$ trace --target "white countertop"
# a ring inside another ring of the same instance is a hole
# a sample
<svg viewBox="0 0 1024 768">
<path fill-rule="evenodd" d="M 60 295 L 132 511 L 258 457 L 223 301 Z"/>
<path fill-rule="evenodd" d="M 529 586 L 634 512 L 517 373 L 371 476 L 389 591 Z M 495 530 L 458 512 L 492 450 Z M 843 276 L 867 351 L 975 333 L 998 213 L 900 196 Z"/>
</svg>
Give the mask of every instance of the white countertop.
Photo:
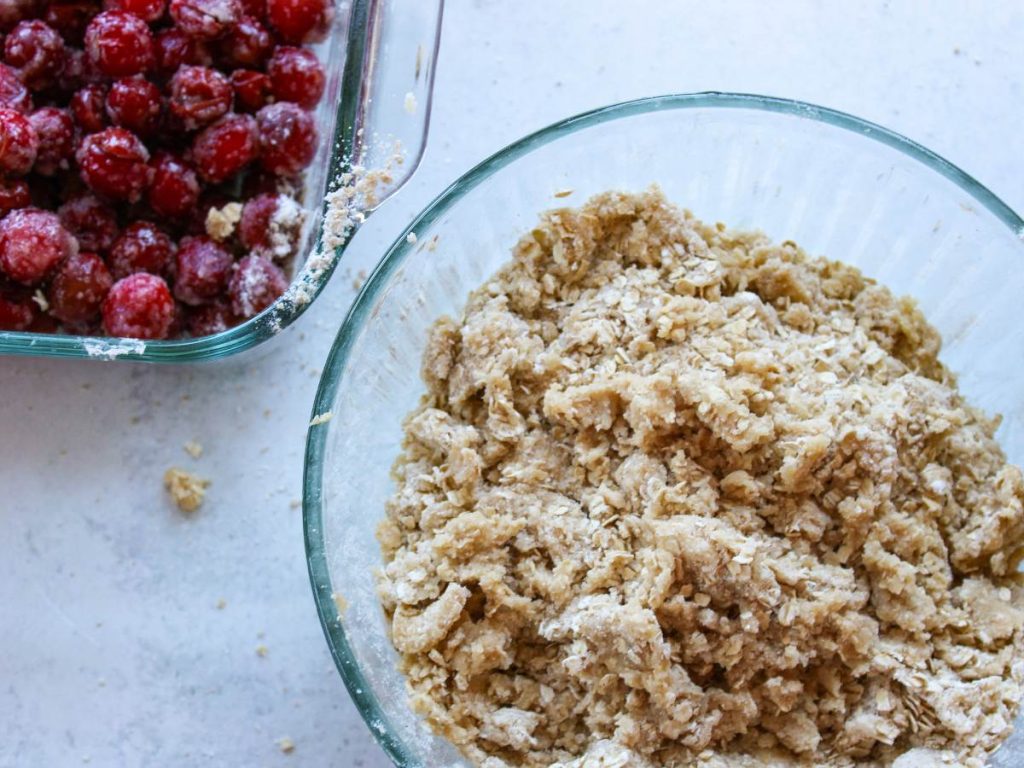
<svg viewBox="0 0 1024 768">
<path fill-rule="evenodd" d="M 844 110 L 894 129 L 928 146 L 972 174 L 1018 211 L 1024 211 L 1024 3 L 853 2 L 776 1 L 448 0 L 432 130 L 426 158 L 412 183 L 367 222 L 323 298 L 265 354 L 212 365 L 179 368 L 0 358 L 0 766 L 319 766 L 389 766 L 349 701 L 327 651 L 308 587 L 298 509 L 305 433 L 320 368 L 353 294 L 352 277 L 373 265 L 402 225 L 438 191 L 480 159 L 527 132 L 584 109 L 644 95 L 703 90 L 729 90 L 792 97 Z M 174 511 L 162 490 L 162 473 L 176 464 L 213 479 L 206 505 L 191 518 Z M 206 452 L 196 461 L 181 448 L 188 439 L 200 441 Z M 284 755 L 274 741 L 285 736 L 295 741 L 294 752 Z"/>
</svg>

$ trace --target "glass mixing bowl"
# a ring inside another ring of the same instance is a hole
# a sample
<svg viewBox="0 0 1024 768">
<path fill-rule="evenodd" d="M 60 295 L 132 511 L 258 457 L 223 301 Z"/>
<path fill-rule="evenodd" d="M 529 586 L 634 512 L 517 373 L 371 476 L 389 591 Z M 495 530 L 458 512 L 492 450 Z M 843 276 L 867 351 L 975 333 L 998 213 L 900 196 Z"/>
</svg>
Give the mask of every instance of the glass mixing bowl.
<svg viewBox="0 0 1024 768">
<path fill-rule="evenodd" d="M 704 219 L 763 231 L 776 240 L 792 239 L 808 251 L 851 263 L 901 294 L 912 294 L 946 341 L 941 358 L 958 374 L 961 388 L 974 404 L 1005 416 L 998 435 L 1012 462 L 1024 462 L 1024 325 L 1019 316 L 1024 287 L 1024 222 L 993 194 L 957 168 L 913 142 L 862 120 L 807 104 L 755 96 L 710 93 L 653 98 L 616 105 L 574 117 L 526 137 L 478 165 L 441 194 L 396 240 L 359 295 L 338 335 L 326 365 L 314 408 L 316 416 L 330 412 L 331 419 L 310 429 L 305 466 L 304 515 L 309 570 L 321 621 L 338 669 L 369 728 L 397 765 L 430 767 L 466 765 L 450 744 L 431 735 L 409 708 L 374 587 L 374 570 L 382 562 L 374 533 L 393 485 L 389 473 L 400 447 L 402 417 L 415 407 L 424 389 L 418 374 L 427 328 L 441 314 L 458 315 L 466 296 L 510 257 L 510 248 L 545 208 L 581 204 L 590 194 L 610 189 L 638 190 L 658 182 L 669 198 Z M 1024 727 L 994 756 L 992 765 L 1008 768 L 1024 764 Z M 573 189 L 564 200 L 553 193 Z"/>
</svg>

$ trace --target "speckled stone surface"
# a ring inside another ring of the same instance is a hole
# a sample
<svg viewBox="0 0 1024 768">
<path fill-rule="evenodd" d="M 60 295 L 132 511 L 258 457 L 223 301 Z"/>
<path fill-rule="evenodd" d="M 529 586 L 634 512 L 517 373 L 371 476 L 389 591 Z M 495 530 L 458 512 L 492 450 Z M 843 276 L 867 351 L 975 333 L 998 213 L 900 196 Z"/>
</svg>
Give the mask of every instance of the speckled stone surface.
<svg viewBox="0 0 1024 768">
<path fill-rule="evenodd" d="M 388 766 L 344 692 L 321 635 L 307 581 L 298 508 L 305 432 L 320 367 L 353 294 L 353 278 L 374 264 L 403 224 L 462 170 L 525 133 L 580 110 L 638 96 L 698 90 L 733 90 L 800 98 L 860 115 L 918 140 L 976 176 L 1018 211 L 1024 210 L 1024 47 L 1024 5 L 1008 2 L 853 3 L 783 2 L 677 2 L 448 0 L 431 139 L 422 167 L 412 183 L 363 227 L 327 292 L 301 321 L 257 355 L 213 365 L 180 368 L 0 358 L 0 766 L 330 766 Z M 191 518 L 173 511 L 162 489 L 162 473 L 175 464 L 213 479 L 206 505 Z M 206 448 L 197 461 L 182 449 L 190 439 Z M 295 750 L 285 755 L 275 741 L 292 738 Z"/>
</svg>

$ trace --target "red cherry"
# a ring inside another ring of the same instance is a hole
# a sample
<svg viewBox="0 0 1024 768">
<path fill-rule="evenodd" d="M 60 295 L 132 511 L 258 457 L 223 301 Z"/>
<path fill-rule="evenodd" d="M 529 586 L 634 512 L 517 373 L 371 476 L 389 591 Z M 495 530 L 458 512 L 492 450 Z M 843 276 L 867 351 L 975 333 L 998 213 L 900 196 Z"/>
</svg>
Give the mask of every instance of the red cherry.
<svg viewBox="0 0 1024 768">
<path fill-rule="evenodd" d="M 242 16 L 242 8 L 239 0 L 170 0 L 170 14 L 178 28 L 190 36 L 200 40 L 212 40 L 222 37 L 233 29 Z"/>
<path fill-rule="evenodd" d="M 35 162 L 39 148 L 39 139 L 34 128 L 27 117 L 21 113 L 8 109 L 0 109 L 0 172 L 14 176 L 20 176 L 29 172 Z"/>
<path fill-rule="evenodd" d="M 165 77 L 172 75 L 183 65 L 205 65 L 210 63 L 211 59 L 203 44 L 176 28 L 170 28 L 160 32 L 155 39 L 155 71 Z"/>
<path fill-rule="evenodd" d="M 163 278 L 146 273 L 137 273 L 117 281 L 112 287 L 102 305 L 103 328 L 107 335 L 151 340 L 166 338 L 175 319 L 176 307 L 167 284 Z"/>
<path fill-rule="evenodd" d="M 276 102 L 292 102 L 306 109 L 311 109 L 319 103 L 325 89 L 325 73 L 316 56 L 307 49 L 282 46 L 277 48 L 267 65 L 267 73 L 271 80 L 271 89 Z"/>
<path fill-rule="evenodd" d="M 250 115 L 229 114 L 213 125 L 207 128 L 196 137 L 192 149 L 193 160 L 200 175 L 205 181 L 216 184 L 225 181 L 237 173 L 256 158 L 259 150 L 259 139 L 256 120 Z"/>
<path fill-rule="evenodd" d="M 240 323 L 240 318 L 235 316 L 228 301 L 221 299 L 217 299 L 208 304 L 193 308 L 188 315 L 187 326 L 190 334 L 194 337 L 200 337 L 222 332 Z"/>
<path fill-rule="evenodd" d="M 160 126 L 162 101 L 160 91 L 157 86 L 142 77 L 120 79 L 112 85 L 106 99 L 106 112 L 112 123 L 145 137 L 151 136 Z"/>
<path fill-rule="evenodd" d="M 33 323 L 39 312 L 38 306 L 30 295 L 23 293 L 0 291 L 0 331 L 23 331 L 30 330 Z"/>
<path fill-rule="evenodd" d="M 167 277 L 173 270 L 176 247 L 172 239 L 155 225 L 150 222 L 139 220 L 127 226 L 111 249 L 108 260 L 114 277 L 118 279 L 137 272 L 146 272 Z"/>
<path fill-rule="evenodd" d="M 48 88 L 55 83 L 64 66 L 64 43 L 58 32 L 41 20 L 21 21 L 7 36 L 4 42 L 4 60 L 6 64 L 16 70 L 22 82 L 31 89 L 41 90 Z"/>
<path fill-rule="evenodd" d="M 178 250 L 175 263 L 176 269 L 174 292 L 176 298 L 185 304 L 198 305 L 208 302 L 223 292 L 227 287 L 233 263 L 231 255 L 209 237 L 183 237 Z"/>
<path fill-rule="evenodd" d="M 269 98 L 271 84 L 270 79 L 266 74 L 252 70 L 236 69 L 231 73 L 231 79 L 234 91 L 236 110 L 243 112 L 255 112 L 265 106 Z"/>
<path fill-rule="evenodd" d="M 74 94 L 70 102 L 70 109 L 75 121 L 84 133 L 93 133 L 101 131 L 107 125 L 106 102 L 107 88 L 99 84 L 90 84 L 81 89 Z"/>
<path fill-rule="evenodd" d="M 276 29 L 284 41 L 293 44 L 315 42 L 324 39 L 330 27 L 333 16 L 333 0 L 266 0 L 267 18 L 271 26 Z"/>
<path fill-rule="evenodd" d="M 279 206 L 278 195 L 265 192 L 248 200 L 244 205 L 238 227 L 238 235 L 241 243 L 247 250 L 265 249 L 270 247 L 270 229 L 271 221 Z"/>
<path fill-rule="evenodd" d="M 60 171 L 67 170 L 74 155 L 74 121 L 67 110 L 51 107 L 44 107 L 31 114 L 28 118 L 38 138 L 39 148 L 33 170 L 37 173 L 46 176 L 52 176 Z"/>
<path fill-rule="evenodd" d="M 228 68 L 262 68 L 274 47 L 273 38 L 261 23 L 252 17 L 243 16 L 229 34 L 218 45 L 221 59 Z"/>
<path fill-rule="evenodd" d="M 158 214 L 170 219 L 186 217 L 195 206 L 200 192 L 200 186 L 195 171 L 181 159 L 167 152 L 160 152 L 153 158 L 152 166 L 154 171 L 151 185 L 148 191 L 148 201 L 152 209 Z"/>
<path fill-rule="evenodd" d="M 260 160 L 264 169 L 279 176 L 295 176 L 309 165 L 315 155 L 318 137 L 316 128 L 311 115 L 292 103 L 282 102 L 262 108 L 257 114 L 260 145 Z"/>
<path fill-rule="evenodd" d="M 98 70 L 111 77 L 127 77 L 148 71 L 154 65 L 154 40 L 148 25 L 135 15 L 121 11 L 106 11 L 94 17 L 87 27 L 85 35 L 85 48 L 88 59 Z"/>
<path fill-rule="evenodd" d="M 28 88 L 21 82 L 16 71 L 5 64 L 0 64 L 0 107 L 11 109 L 24 113 L 30 112 L 32 108 L 32 99 Z"/>
<path fill-rule="evenodd" d="M 95 252 L 107 252 L 118 237 L 119 230 L 115 211 L 92 195 L 84 194 L 69 200 L 58 209 L 58 215 L 64 227 L 76 237 L 82 250 Z"/>
<path fill-rule="evenodd" d="M 257 255 L 249 255 L 240 260 L 228 286 L 228 292 L 233 312 L 244 319 L 254 316 L 268 307 L 286 290 L 288 282 L 284 272 L 267 258 Z"/>
<path fill-rule="evenodd" d="M 165 0 L 104 0 L 104 9 L 128 12 L 150 23 L 157 21 L 163 16 L 166 6 Z"/>
<path fill-rule="evenodd" d="M 94 191 L 113 200 L 138 201 L 148 187 L 152 173 L 148 165 L 149 153 L 137 136 L 123 128 L 109 128 L 98 133 L 87 136 L 76 153 L 82 179 Z"/>
<path fill-rule="evenodd" d="M 92 322 L 99 317 L 102 303 L 114 282 L 106 265 L 97 254 L 89 252 L 81 252 L 67 259 L 61 266 L 53 278 L 47 295 L 50 314 L 64 322 L 74 324 L 82 324 Z"/>
<path fill-rule="evenodd" d="M 224 116 L 230 110 L 232 98 L 232 87 L 228 78 L 216 70 L 207 67 L 183 66 L 175 74 L 170 83 L 169 108 L 172 114 L 180 120 L 186 129 L 193 130 L 209 124 Z"/>
<path fill-rule="evenodd" d="M 0 219 L 10 211 L 31 206 L 30 188 L 26 181 L 0 178 Z"/>
<path fill-rule="evenodd" d="M 33 285 L 42 281 L 61 262 L 78 251 L 78 244 L 74 237 L 64 228 L 56 214 L 32 208 L 11 211 L 0 223 L 0 270 L 13 280 L 26 285 Z"/>
</svg>

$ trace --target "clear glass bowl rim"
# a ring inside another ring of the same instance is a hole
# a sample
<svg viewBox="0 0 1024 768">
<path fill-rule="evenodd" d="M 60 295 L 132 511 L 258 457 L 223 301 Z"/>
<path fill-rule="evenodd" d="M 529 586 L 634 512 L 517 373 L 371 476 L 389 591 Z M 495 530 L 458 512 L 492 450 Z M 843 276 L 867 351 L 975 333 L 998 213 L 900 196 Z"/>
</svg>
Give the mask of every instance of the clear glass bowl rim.
<svg viewBox="0 0 1024 768">
<path fill-rule="evenodd" d="M 788 115 L 820 122 L 873 139 L 916 160 L 960 187 L 1024 241 L 1024 220 L 984 185 L 945 159 L 912 140 L 876 124 L 833 109 L 784 98 L 725 92 L 703 92 L 642 98 L 591 110 L 549 125 L 513 143 L 476 165 L 442 192 L 397 237 L 366 282 L 343 321 L 326 362 L 311 414 L 323 414 L 332 408 L 353 343 L 390 278 L 417 247 L 406 240 L 410 232 L 422 232 L 485 179 L 517 159 L 561 137 L 606 122 L 657 111 L 702 108 L 757 110 Z M 395 733 L 365 679 L 352 652 L 333 598 L 323 528 L 322 488 L 324 452 L 331 421 L 309 428 L 305 455 L 303 501 L 303 527 L 308 570 L 318 614 L 330 651 L 348 692 L 375 739 L 399 768 L 416 765 L 403 742 Z"/>
</svg>

